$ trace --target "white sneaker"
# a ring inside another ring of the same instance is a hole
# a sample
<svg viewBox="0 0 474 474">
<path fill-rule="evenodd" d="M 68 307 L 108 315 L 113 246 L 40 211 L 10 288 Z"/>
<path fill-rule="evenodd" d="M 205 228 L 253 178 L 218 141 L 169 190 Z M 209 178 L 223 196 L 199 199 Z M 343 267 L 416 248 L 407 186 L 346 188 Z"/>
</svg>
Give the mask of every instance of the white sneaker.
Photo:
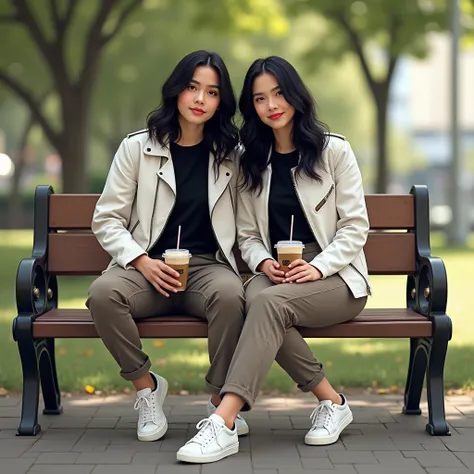
<svg viewBox="0 0 474 474">
<path fill-rule="evenodd" d="M 139 416 L 137 428 L 137 436 L 140 441 L 156 441 L 163 437 L 167 431 L 168 427 L 167 419 L 163 412 L 162 406 L 168 391 L 168 381 L 156 374 L 152 373 L 157 382 L 157 389 L 153 391 L 149 388 L 138 391 L 136 395 L 136 400 L 134 405 L 134 409 L 139 411 Z"/>
<path fill-rule="evenodd" d="M 200 431 L 177 452 L 177 460 L 192 463 L 208 463 L 215 462 L 239 452 L 239 443 L 236 427 L 232 430 L 227 428 L 222 418 L 215 414 L 213 414 L 208 418 L 201 420 L 196 426 Z"/>
<path fill-rule="evenodd" d="M 342 405 L 335 404 L 328 400 L 321 401 L 311 415 L 312 426 L 305 437 L 305 444 L 310 445 L 326 445 L 334 443 L 338 440 L 340 433 L 353 421 L 353 416 L 346 399 L 342 394 L 340 394 L 343 401 Z"/>
<path fill-rule="evenodd" d="M 247 423 L 243 417 L 239 414 L 238 414 L 236 419 L 235 420 L 235 428 L 236 426 L 238 436 L 248 435 L 249 431 L 249 427 Z M 212 415 L 215 411 L 217 408 L 212 402 L 210 398 L 207 405 L 207 410 L 208 416 Z"/>
</svg>

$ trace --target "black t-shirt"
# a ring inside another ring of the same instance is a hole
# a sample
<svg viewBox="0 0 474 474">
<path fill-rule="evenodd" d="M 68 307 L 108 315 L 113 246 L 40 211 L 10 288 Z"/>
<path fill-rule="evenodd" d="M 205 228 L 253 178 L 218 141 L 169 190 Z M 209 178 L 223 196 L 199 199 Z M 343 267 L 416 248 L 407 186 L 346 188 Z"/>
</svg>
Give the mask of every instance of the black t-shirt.
<svg viewBox="0 0 474 474">
<path fill-rule="evenodd" d="M 269 222 L 270 238 L 273 252 L 276 256 L 276 251 L 273 246 L 280 240 L 288 240 L 290 237 L 291 216 L 294 214 L 293 240 L 301 240 L 304 244 L 314 242 L 315 238 L 311 229 L 308 223 L 298 199 L 291 175 L 291 169 L 297 166 L 298 162 L 298 150 L 290 153 L 284 154 L 273 151 L 271 158 L 272 171 L 269 200 Z"/>
<path fill-rule="evenodd" d="M 172 143 L 170 148 L 174 168 L 176 184 L 176 202 L 163 232 L 158 241 L 148 254 L 152 256 L 161 256 L 166 249 L 176 248 L 178 229 L 181 224 L 180 248 L 189 250 L 193 255 L 211 253 L 215 253 L 218 247 L 214 233 L 212 229 L 209 210 L 208 185 L 209 150 L 205 142 L 192 146 L 182 146 Z"/>
</svg>

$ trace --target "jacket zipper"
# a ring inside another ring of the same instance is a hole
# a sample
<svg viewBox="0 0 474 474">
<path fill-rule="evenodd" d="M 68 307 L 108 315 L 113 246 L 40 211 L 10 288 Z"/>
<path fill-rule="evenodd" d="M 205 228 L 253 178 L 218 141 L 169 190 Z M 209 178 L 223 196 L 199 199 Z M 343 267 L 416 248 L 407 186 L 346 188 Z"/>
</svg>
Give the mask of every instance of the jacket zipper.
<svg viewBox="0 0 474 474">
<path fill-rule="evenodd" d="M 294 169 L 292 169 L 291 172 L 292 183 L 298 200 L 301 208 L 305 217 L 307 223 L 311 229 L 312 229 L 315 240 L 318 244 L 319 247 L 322 248 L 321 247 L 318 241 L 317 241 L 315 229 L 314 230 L 313 226 L 307 217 L 306 212 L 301 200 L 296 186 L 294 174 Z"/>
<path fill-rule="evenodd" d="M 350 266 L 363 278 L 366 285 L 366 288 L 369 295 L 372 295 L 371 288 L 368 282 L 368 281 L 362 273 L 363 272 L 359 271 L 352 263 L 348 265 Z"/>
<path fill-rule="evenodd" d="M 269 250 L 269 252 L 273 257 L 273 250 L 271 246 L 270 234 L 269 225 L 269 211 L 268 213 L 269 205 L 269 201 L 271 184 L 272 174 L 272 169 L 270 165 L 267 169 L 269 174 L 268 178 L 267 187 L 267 191 L 265 197 L 265 206 L 266 212 L 267 213 L 263 214 L 267 216 L 266 222 L 266 226 L 268 238 L 264 244 Z"/>
<path fill-rule="evenodd" d="M 132 236 L 133 234 L 133 233 L 139 224 L 140 222 L 140 220 L 137 220 L 137 221 L 133 226 L 130 231 L 129 231 Z"/>
<path fill-rule="evenodd" d="M 157 177 L 157 180 L 155 192 L 153 210 L 150 225 L 150 233 L 149 242 L 148 246 L 146 250 L 148 252 L 158 241 L 162 234 L 171 215 L 174 209 L 176 202 L 176 197 L 175 195 L 175 200 L 171 209 L 164 224 L 160 233 L 153 243 L 153 245 L 151 245 L 154 217 L 156 204 L 157 196 L 159 181 L 159 177 Z"/>
<path fill-rule="evenodd" d="M 213 231 L 213 233 L 215 237 L 218 248 L 225 259 L 229 264 L 232 267 L 227 257 L 223 251 L 221 247 L 214 228 L 212 221 L 213 214 L 219 200 L 229 186 L 229 182 L 227 185 L 219 196 L 214 207 L 211 212 L 210 217 L 211 227 Z M 231 200 L 232 202 L 232 198 L 231 196 Z"/>
<path fill-rule="evenodd" d="M 294 170 L 291 170 L 291 174 L 293 186 L 298 200 L 302 209 L 306 220 L 313 232 L 313 236 L 315 237 L 315 241 L 317 242 L 319 247 L 321 248 L 316 238 L 314 229 L 312 225 L 309 221 L 306 214 L 304 207 L 301 200 L 295 183 L 294 174 Z M 369 284 L 367 280 L 363 274 L 351 263 L 349 266 L 353 267 L 356 271 L 363 279 L 365 283 L 368 294 L 371 295 L 371 289 Z M 328 198 L 332 192 L 334 188 L 334 183 L 329 192 L 321 202 L 326 202 Z"/>
<path fill-rule="evenodd" d="M 325 196 L 315 208 L 315 211 L 318 212 L 325 204 L 329 198 L 333 191 L 335 187 L 334 182 L 331 186 L 330 190 L 328 192 Z"/>
<path fill-rule="evenodd" d="M 236 215 L 237 207 L 236 202 L 234 202 L 234 199 L 232 191 L 232 187 L 230 187 L 230 191 L 229 189 L 230 195 L 231 203 L 234 214 L 234 216 Z M 229 182 L 230 184 L 230 181 Z M 228 185 L 229 187 L 229 184 Z M 237 190 L 236 191 L 237 193 Z M 216 203 L 217 205 L 217 202 Z"/>
</svg>

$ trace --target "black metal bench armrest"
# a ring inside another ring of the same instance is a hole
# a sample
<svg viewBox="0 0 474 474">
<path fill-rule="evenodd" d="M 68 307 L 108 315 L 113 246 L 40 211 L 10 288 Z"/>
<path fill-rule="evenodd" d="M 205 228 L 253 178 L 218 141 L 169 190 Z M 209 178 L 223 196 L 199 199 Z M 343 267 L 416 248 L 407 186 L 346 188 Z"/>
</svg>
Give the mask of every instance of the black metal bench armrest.
<svg viewBox="0 0 474 474">
<path fill-rule="evenodd" d="M 416 229 L 415 233 L 416 270 L 414 274 L 409 276 L 407 280 L 407 307 L 432 320 L 436 319 L 436 315 L 445 315 L 447 303 L 447 275 L 444 263 L 440 258 L 431 256 L 430 233 L 429 206 L 429 197 L 428 188 L 423 185 L 414 185 L 409 192 L 415 196 L 415 223 Z"/>
<path fill-rule="evenodd" d="M 18 315 L 28 315 L 34 318 L 54 307 L 48 303 L 52 300 L 54 290 L 49 287 L 49 277 L 45 268 L 45 262 L 44 258 L 26 258 L 21 260 L 17 271 L 16 282 L 16 298 Z"/>
<path fill-rule="evenodd" d="M 444 263 L 440 258 L 435 257 L 419 256 L 418 287 L 418 306 L 423 312 L 430 316 L 436 313 L 446 314 L 447 298 L 447 275 Z"/>
<path fill-rule="evenodd" d="M 30 324 L 40 315 L 49 311 L 57 306 L 57 282 L 56 277 L 50 277 L 45 267 L 45 257 L 39 258 L 26 258 L 21 260 L 17 271 L 16 282 L 16 297 L 18 316 L 13 322 L 13 338 L 17 341 L 19 325 L 26 323 Z"/>
<path fill-rule="evenodd" d="M 54 192 L 50 186 L 37 186 L 35 193 L 35 207 L 34 240 L 31 258 L 22 259 L 18 267 L 16 279 L 16 297 L 18 316 L 13 323 L 13 336 L 16 341 L 19 325 L 30 324 L 38 316 L 47 312 L 57 306 L 57 280 L 55 276 L 50 276 L 47 269 L 49 212 L 49 196 Z"/>
<path fill-rule="evenodd" d="M 417 259 L 417 269 L 416 273 L 408 278 L 407 283 L 407 306 L 422 315 L 432 320 L 438 315 L 445 315 L 447 303 L 447 275 L 444 263 L 440 258 L 423 255 L 419 255 Z"/>
</svg>

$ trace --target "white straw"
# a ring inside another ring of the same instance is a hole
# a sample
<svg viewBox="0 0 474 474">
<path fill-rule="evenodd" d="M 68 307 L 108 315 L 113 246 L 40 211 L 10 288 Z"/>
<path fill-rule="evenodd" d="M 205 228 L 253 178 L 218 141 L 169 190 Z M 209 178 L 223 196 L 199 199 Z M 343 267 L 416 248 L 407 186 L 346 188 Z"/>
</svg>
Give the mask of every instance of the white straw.
<svg viewBox="0 0 474 474">
<path fill-rule="evenodd" d="M 178 231 L 177 244 L 176 248 L 179 249 L 180 242 L 181 226 L 180 224 L 178 227 Z"/>
<path fill-rule="evenodd" d="M 294 215 L 291 216 L 290 234 L 290 241 L 292 240 L 293 234 L 294 219 Z"/>
</svg>

